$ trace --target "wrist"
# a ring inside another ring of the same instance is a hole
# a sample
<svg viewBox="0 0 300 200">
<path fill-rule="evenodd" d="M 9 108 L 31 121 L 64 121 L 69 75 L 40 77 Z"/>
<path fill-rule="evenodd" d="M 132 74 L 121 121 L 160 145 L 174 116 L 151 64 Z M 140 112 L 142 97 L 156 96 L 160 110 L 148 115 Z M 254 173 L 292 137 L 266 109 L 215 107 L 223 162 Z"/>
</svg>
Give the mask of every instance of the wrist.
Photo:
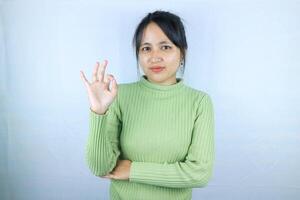
<svg viewBox="0 0 300 200">
<path fill-rule="evenodd" d="M 90 107 L 90 110 L 96 114 L 101 115 L 107 114 L 106 113 L 107 110 L 102 111 L 104 110 L 95 109 Z"/>
</svg>

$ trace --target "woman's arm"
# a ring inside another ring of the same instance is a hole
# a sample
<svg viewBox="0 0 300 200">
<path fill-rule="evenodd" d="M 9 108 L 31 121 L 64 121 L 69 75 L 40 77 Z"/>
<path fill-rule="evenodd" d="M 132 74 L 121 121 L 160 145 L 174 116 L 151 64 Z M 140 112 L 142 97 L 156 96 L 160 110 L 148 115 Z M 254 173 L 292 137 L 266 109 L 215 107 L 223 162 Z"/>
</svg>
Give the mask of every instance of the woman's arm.
<svg viewBox="0 0 300 200">
<path fill-rule="evenodd" d="M 90 129 L 86 147 L 86 161 L 92 173 L 97 176 L 103 176 L 109 173 L 116 165 L 118 158 L 120 154 L 119 143 L 119 137 L 121 130 L 121 115 L 120 108 L 118 102 L 118 96 L 114 101 L 109 107 L 107 111 L 102 115 L 96 113 L 90 110 Z"/>
<path fill-rule="evenodd" d="M 177 188 L 192 187 L 205 187 L 212 175 L 214 158 L 214 116 L 211 98 L 206 94 L 202 99 L 198 110 L 198 114 L 194 126 L 191 144 L 189 148 L 188 153 L 184 162 L 178 162 L 169 164 L 167 163 L 162 164 L 158 163 L 142 162 L 132 162 L 130 172 L 129 181 L 160 186 Z"/>
</svg>

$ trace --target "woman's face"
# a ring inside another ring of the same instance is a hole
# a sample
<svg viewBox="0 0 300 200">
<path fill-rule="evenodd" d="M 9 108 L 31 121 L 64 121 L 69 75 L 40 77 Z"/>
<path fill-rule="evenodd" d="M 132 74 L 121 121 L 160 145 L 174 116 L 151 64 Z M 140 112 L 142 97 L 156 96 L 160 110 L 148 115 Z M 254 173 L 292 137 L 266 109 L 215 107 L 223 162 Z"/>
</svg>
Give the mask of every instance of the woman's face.
<svg viewBox="0 0 300 200">
<path fill-rule="evenodd" d="M 163 85 L 170 85 L 176 83 L 176 73 L 178 68 L 179 68 L 181 57 L 180 49 L 173 44 L 164 33 L 156 23 L 151 22 L 145 29 L 143 35 L 141 42 L 141 45 L 139 49 L 139 62 L 143 70 L 149 81 Z"/>
</svg>

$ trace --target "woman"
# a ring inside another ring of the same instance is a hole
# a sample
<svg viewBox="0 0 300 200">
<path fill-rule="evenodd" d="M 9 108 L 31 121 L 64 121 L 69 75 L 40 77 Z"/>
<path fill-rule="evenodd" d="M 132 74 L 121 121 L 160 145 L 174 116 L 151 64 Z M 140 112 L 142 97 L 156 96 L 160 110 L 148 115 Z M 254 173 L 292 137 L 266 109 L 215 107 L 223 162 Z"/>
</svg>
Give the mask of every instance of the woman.
<svg viewBox="0 0 300 200">
<path fill-rule="evenodd" d="M 133 40 L 136 53 L 137 62 L 142 68 L 145 74 L 138 81 L 131 83 L 118 84 L 112 74 L 105 75 L 105 70 L 107 66 L 107 61 L 101 64 L 97 62 L 94 68 L 92 84 L 87 79 L 81 70 L 81 77 L 87 89 L 90 103 L 90 129 L 86 149 L 86 160 L 90 169 L 94 175 L 111 179 L 110 192 L 110 199 L 135 200 L 184 200 L 192 198 L 192 188 L 205 186 L 208 182 L 212 175 L 214 156 L 214 118 L 212 101 L 209 95 L 202 91 L 191 88 L 183 83 L 183 78 L 177 78 L 176 73 L 181 67 L 184 72 L 187 46 L 184 28 L 180 18 L 176 15 L 166 11 L 156 11 L 145 16 L 137 27 Z"/>
</svg>

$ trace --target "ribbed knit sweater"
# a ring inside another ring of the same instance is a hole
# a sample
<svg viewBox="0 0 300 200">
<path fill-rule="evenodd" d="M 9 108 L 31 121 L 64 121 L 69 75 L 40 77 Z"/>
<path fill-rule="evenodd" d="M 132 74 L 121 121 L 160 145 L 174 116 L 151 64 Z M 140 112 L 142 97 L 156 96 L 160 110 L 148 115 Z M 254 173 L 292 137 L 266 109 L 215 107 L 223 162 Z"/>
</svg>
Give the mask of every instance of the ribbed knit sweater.
<svg viewBox="0 0 300 200">
<path fill-rule="evenodd" d="M 198 188 L 206 186 L 212 175 L 214 159 L 214 115 L 212 101 L 208 93 L 186 86 L 183 79 L 177 78 L 177 83 L 170 85 L 161 85 L 151 82 L 143 75 L 138 81 L 130 83 L 123 83 L 118 85 L 118 94 L 103 116 L 90 110 L 90 126 L 86 149 L 86 162 L 92 173 L 97 176 L 104 176 L 113 170 L 118 160 L 132 160 L 129 180 L 121 180 L 111 179 L 110 186 L 110 199 L 115 200 L 190 200 L 192 196 L 192 188 Z"/>
</svg>

